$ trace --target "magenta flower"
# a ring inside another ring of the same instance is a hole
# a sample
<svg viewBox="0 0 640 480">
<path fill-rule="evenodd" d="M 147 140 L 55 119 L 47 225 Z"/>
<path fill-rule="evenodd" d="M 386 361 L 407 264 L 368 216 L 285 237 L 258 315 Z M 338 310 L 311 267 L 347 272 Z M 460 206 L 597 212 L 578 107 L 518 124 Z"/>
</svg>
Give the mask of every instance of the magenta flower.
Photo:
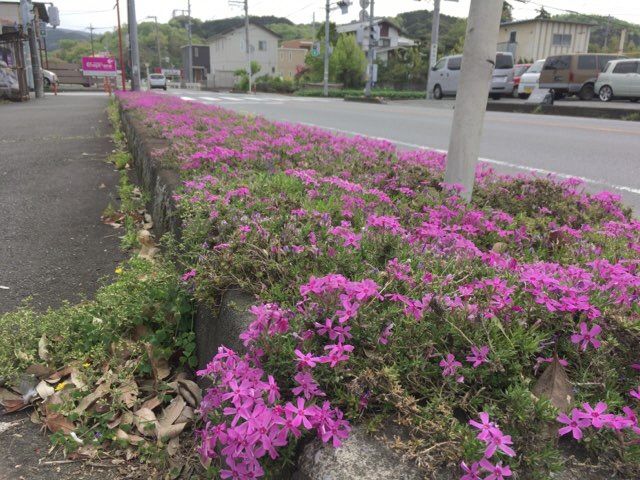
<svg viewBox="0 0 640 480">
<path fill-rule="evenodd" d="M 297 358 L 295 359 L 298 363 L 299 368 L 303 368 L 307 367 L 311 368 L 315 367 L 318 360 L 318 358 L 314 356 L 310 353 L 303 354 L 298 348 L 294 352 Z"/>
<path fill-rule="evenodd" d="M 485 458 L 491 458 L 498 449 L 508 456 L 513 457 L 516 455 L 514 450 L 508 446 L 512 444 L 511 436 L 507 435 L 503 435 L 499 429 L 495 429 L 499 431 L 493 431 L 490 436 L 484 439 L 487 445 L 486 449 L 484 454 Z"/>
<path fill-rule="evenodd" d="M 606 423 L 612 421 L 615 415 L 609 414 L 604 414 L 607 408 L 607 404 L 603 402 L 598 402 L 594 409 L 587 403 L 583 403 L 582 405 L 585 411 L 586 412 L 578 411 L 577 415 L 581 418 L 587 419 L 593 427 L 598 429 L 603 427 Z"/>
<path fill-rule="evenodd" d="M 571 337 L 571 343 L 581 343 L 581 351 L 585 351 L 590 343 L 591 343 L 593 347 L 597 349 L 600 345 L 600 341 L 595 338 L 596 336 L 600 334 L 602 330 L 599 325 L 595 324 L 589 330 L 585 322 L 581 322 L 579 326 L 580 330 L 580 333 L 573 334 Z"/>
<path fill-rule="evenodd" d="M 640 386 L 638 386 L 635 390 L 631 390 L 629 393 L 630 395 L 638 400 L 640 400 Z"/>
<path fill-rule="evenodd" d="M 577 409 L 573 409 L 570 414 L 571 418 L 564 413 L 560 413 L 556 420 L 561 423 L 566 424 L 566 426 L 559 429 L 558 433 L 563 436 L 571 432 L 574 439 L 579 441 L 582 437 L 582 428 L 590 426 L 590 421 L 580 415 L 580 411 Z"/>
<path fill-rule="evenodd" d="M 465 358 L 469 362 L 473 362 L 473 368 L 476 368 L 482 364 L 488 361 L 487 356 L 490 350 L 488 346 L 483 346 L 479 347 L 472 346 L 471 349 L 472 355 Z"/>
<path fill-rule="evenodd" d="M 462 363 L 455 360 L 455 356 L 452 354 L 447 354 L 446 359 L 442 359 L 439 364 L 443 369 L 442 373 L 443 377 L 455 375 L 457 367 L 462 367 Z"/>
<path fill-rule="evenodd" d="M 483 440 L 487 439 L 494 433 L 501 434 L 501 432 L 495 424 L 489 420 L 489 414 L 485 412 L 480 412 L 479 415 L 481 423 L 474 420 L 469 420 L 469 424 L 476 428 L 480 430 L 477 436 L 478 439 Z"/>
<path fill-rule="evenodd" d="M 479 470 L 480 466 L 478 462 L 471 463 L 471 466 L 467 466 L 463 460 L 460 465 L 461 469 L 466 473 L 459 480 L 482 480 L 480 476 Z"/>
<path fill-rule="evenodd" d="M 292 424 L 295 428 L 302 424 L 308 430 L 312 428 L 312 424 L 310 420 L 313 416 L 313 411 L 309 408 L 305 407 L 305 400 L 301 397 L 297 397 L 297 403 L 295 406 L 290 402 L 287 403 L 285 407 L 285 412 L 291 413 L 294 416 Z"/>
<path fill-rule="evenodd" d="M 504 478 L 512 475 L 512 471 L 508 465 L 503 466 L 501 461 L 495 465 L 491 464 L 485 457 L 479 463 L 482 469 L 490 473 L 484 480 L 503 480 Z"/>
</svg>

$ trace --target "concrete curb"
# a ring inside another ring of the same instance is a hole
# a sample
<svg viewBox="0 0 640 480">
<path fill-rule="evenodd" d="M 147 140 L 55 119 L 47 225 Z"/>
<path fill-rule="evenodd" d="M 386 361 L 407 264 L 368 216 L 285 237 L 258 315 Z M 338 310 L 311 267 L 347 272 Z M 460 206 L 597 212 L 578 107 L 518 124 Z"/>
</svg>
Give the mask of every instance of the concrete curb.
<svg viewBox="0 0 640 480">
<path fill-rule="evenodd" d="M 387 102 L 381 97 L 361 97 L 349 96 L 345 96 L 343 101 L 352 102 L 365 103 L 382 104 L 386 104 Z"/>
<path fill-rule="evenodd" d="M 578 106 L 556 105 L 518 104 L 493 102 L 487 103 L 487 111 L 507 112 L 518 113 L 528 113 L 550 115 L 609 119 L 621 119 L 635 113 L 640 113 L 640 110 L 637 111 L 628 109 L 616 108 L 605 108 Z"/>
</svg>

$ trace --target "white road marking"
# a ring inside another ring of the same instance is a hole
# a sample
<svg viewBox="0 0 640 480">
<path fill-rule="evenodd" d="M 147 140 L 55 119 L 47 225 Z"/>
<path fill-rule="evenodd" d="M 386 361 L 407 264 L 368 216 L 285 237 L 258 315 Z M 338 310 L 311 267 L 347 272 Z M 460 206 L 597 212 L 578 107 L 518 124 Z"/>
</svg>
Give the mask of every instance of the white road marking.
<svg viewBox="0 0 640 480">
<path fill-rule="evenodd" d="M 202 100 L 213 101 L 218 101 L 221 99 L 217 97 L 210 97 L 206 96 L 208 97 L 201 97 Z"/>
<path fill-rule="evenodd" d="M 613 189 L 630 193 L 640 195 L 640 189 L 621 185 L 614 184 L 576 175 L 562 173 L 535 167 L 529 167 L 498 160 L 481 157 L 478 160 L 485 163 L 523 170 L 532 173 L 536 173 L 546 175 L 552 175 L 559 178 L 568 179 L 577 179 L 585 183 L 602 186 L 608 189 Z M 393 140 L 388 138 L 366 135 L 358 132 L 323 126 L 307 123 L 302 123 L 311 127 L 334 131 L 349 135 L 371 138 L 377 140 L 384 141 L 414 149 L 422 149 L 436 151 L 442 153 L 447 153 L 447 150 L 435 148 L 423 145 Z"/>
</svg>

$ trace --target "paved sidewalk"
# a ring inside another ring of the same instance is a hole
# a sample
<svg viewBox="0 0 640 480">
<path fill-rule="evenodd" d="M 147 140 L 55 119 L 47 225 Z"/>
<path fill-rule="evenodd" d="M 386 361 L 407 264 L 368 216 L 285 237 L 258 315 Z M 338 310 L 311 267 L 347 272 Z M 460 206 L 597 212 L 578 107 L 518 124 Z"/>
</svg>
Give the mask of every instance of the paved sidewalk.
<svg viewBox="0 0 640 480">
<path fill-rule="evenodd" d="M 119 233 L 100 222 L 100 216 L 109 203 L 117 206 L 116 187 L 119 176 L 105 159 L 113 149 L 112 130 L 106 115 L 108 96 L 68 96 L 47 94 L 45 98 L 24 103 L 0 103 L 0 286 L 8 288 L 0 288 L 0 314 L 13 310 L 31 295 L 33 307 L 39 310 L 60 306 L 65 299 L 75 302 L 94 293 L 102 278 L 112 275 L 117 264 L 125 257 L 119 250 Z M 50 463 L 39 463 L 49 450 L 48 438 L 28 418 L 28 413 L 0 416 L 0 422 L 20 421 L 19 425 L 0 434 L 0 479 L 112 479 L 111 472 L 93 471 L 85 465 L 73 463 L 52 463 L 53 458 L 44 458 Z"/>
</svg>

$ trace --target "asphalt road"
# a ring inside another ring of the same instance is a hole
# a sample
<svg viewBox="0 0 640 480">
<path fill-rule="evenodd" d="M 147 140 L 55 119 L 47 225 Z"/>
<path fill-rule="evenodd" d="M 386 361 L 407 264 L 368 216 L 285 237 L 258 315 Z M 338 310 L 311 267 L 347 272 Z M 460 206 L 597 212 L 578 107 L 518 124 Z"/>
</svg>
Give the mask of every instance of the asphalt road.
<svg viewBox="0 0 640 480">
<path fill-rule="evenodd" d="M 624 202 L 640 213 L 640 122 L 573 117 L 494 112 L 486 112 L 480 157 L 503 173 L 535 172 L 544 175 L 552 173 L 562 177 L 578 177 L 585 181 L 590 191 L 608 190 L 623 195 Z M 168 94 L 244 112 L 261 115 L 269 119 L 313 125 L 349 135 L 357 134 L 390 140 L 402 148 L 424 148 L 448 150 L 455 100 L 433 101 L 420 100 L 391 102 L 386 104 L 355 103 L 336 99 L 289 97 L 270 94 L 246 95 L 178 90 L 170 90 Z M 615 106 L 640 112 L 640 106 L 626 102 Z M 588 102 L 590 107 L 600 102 Z"/>
</svg>

